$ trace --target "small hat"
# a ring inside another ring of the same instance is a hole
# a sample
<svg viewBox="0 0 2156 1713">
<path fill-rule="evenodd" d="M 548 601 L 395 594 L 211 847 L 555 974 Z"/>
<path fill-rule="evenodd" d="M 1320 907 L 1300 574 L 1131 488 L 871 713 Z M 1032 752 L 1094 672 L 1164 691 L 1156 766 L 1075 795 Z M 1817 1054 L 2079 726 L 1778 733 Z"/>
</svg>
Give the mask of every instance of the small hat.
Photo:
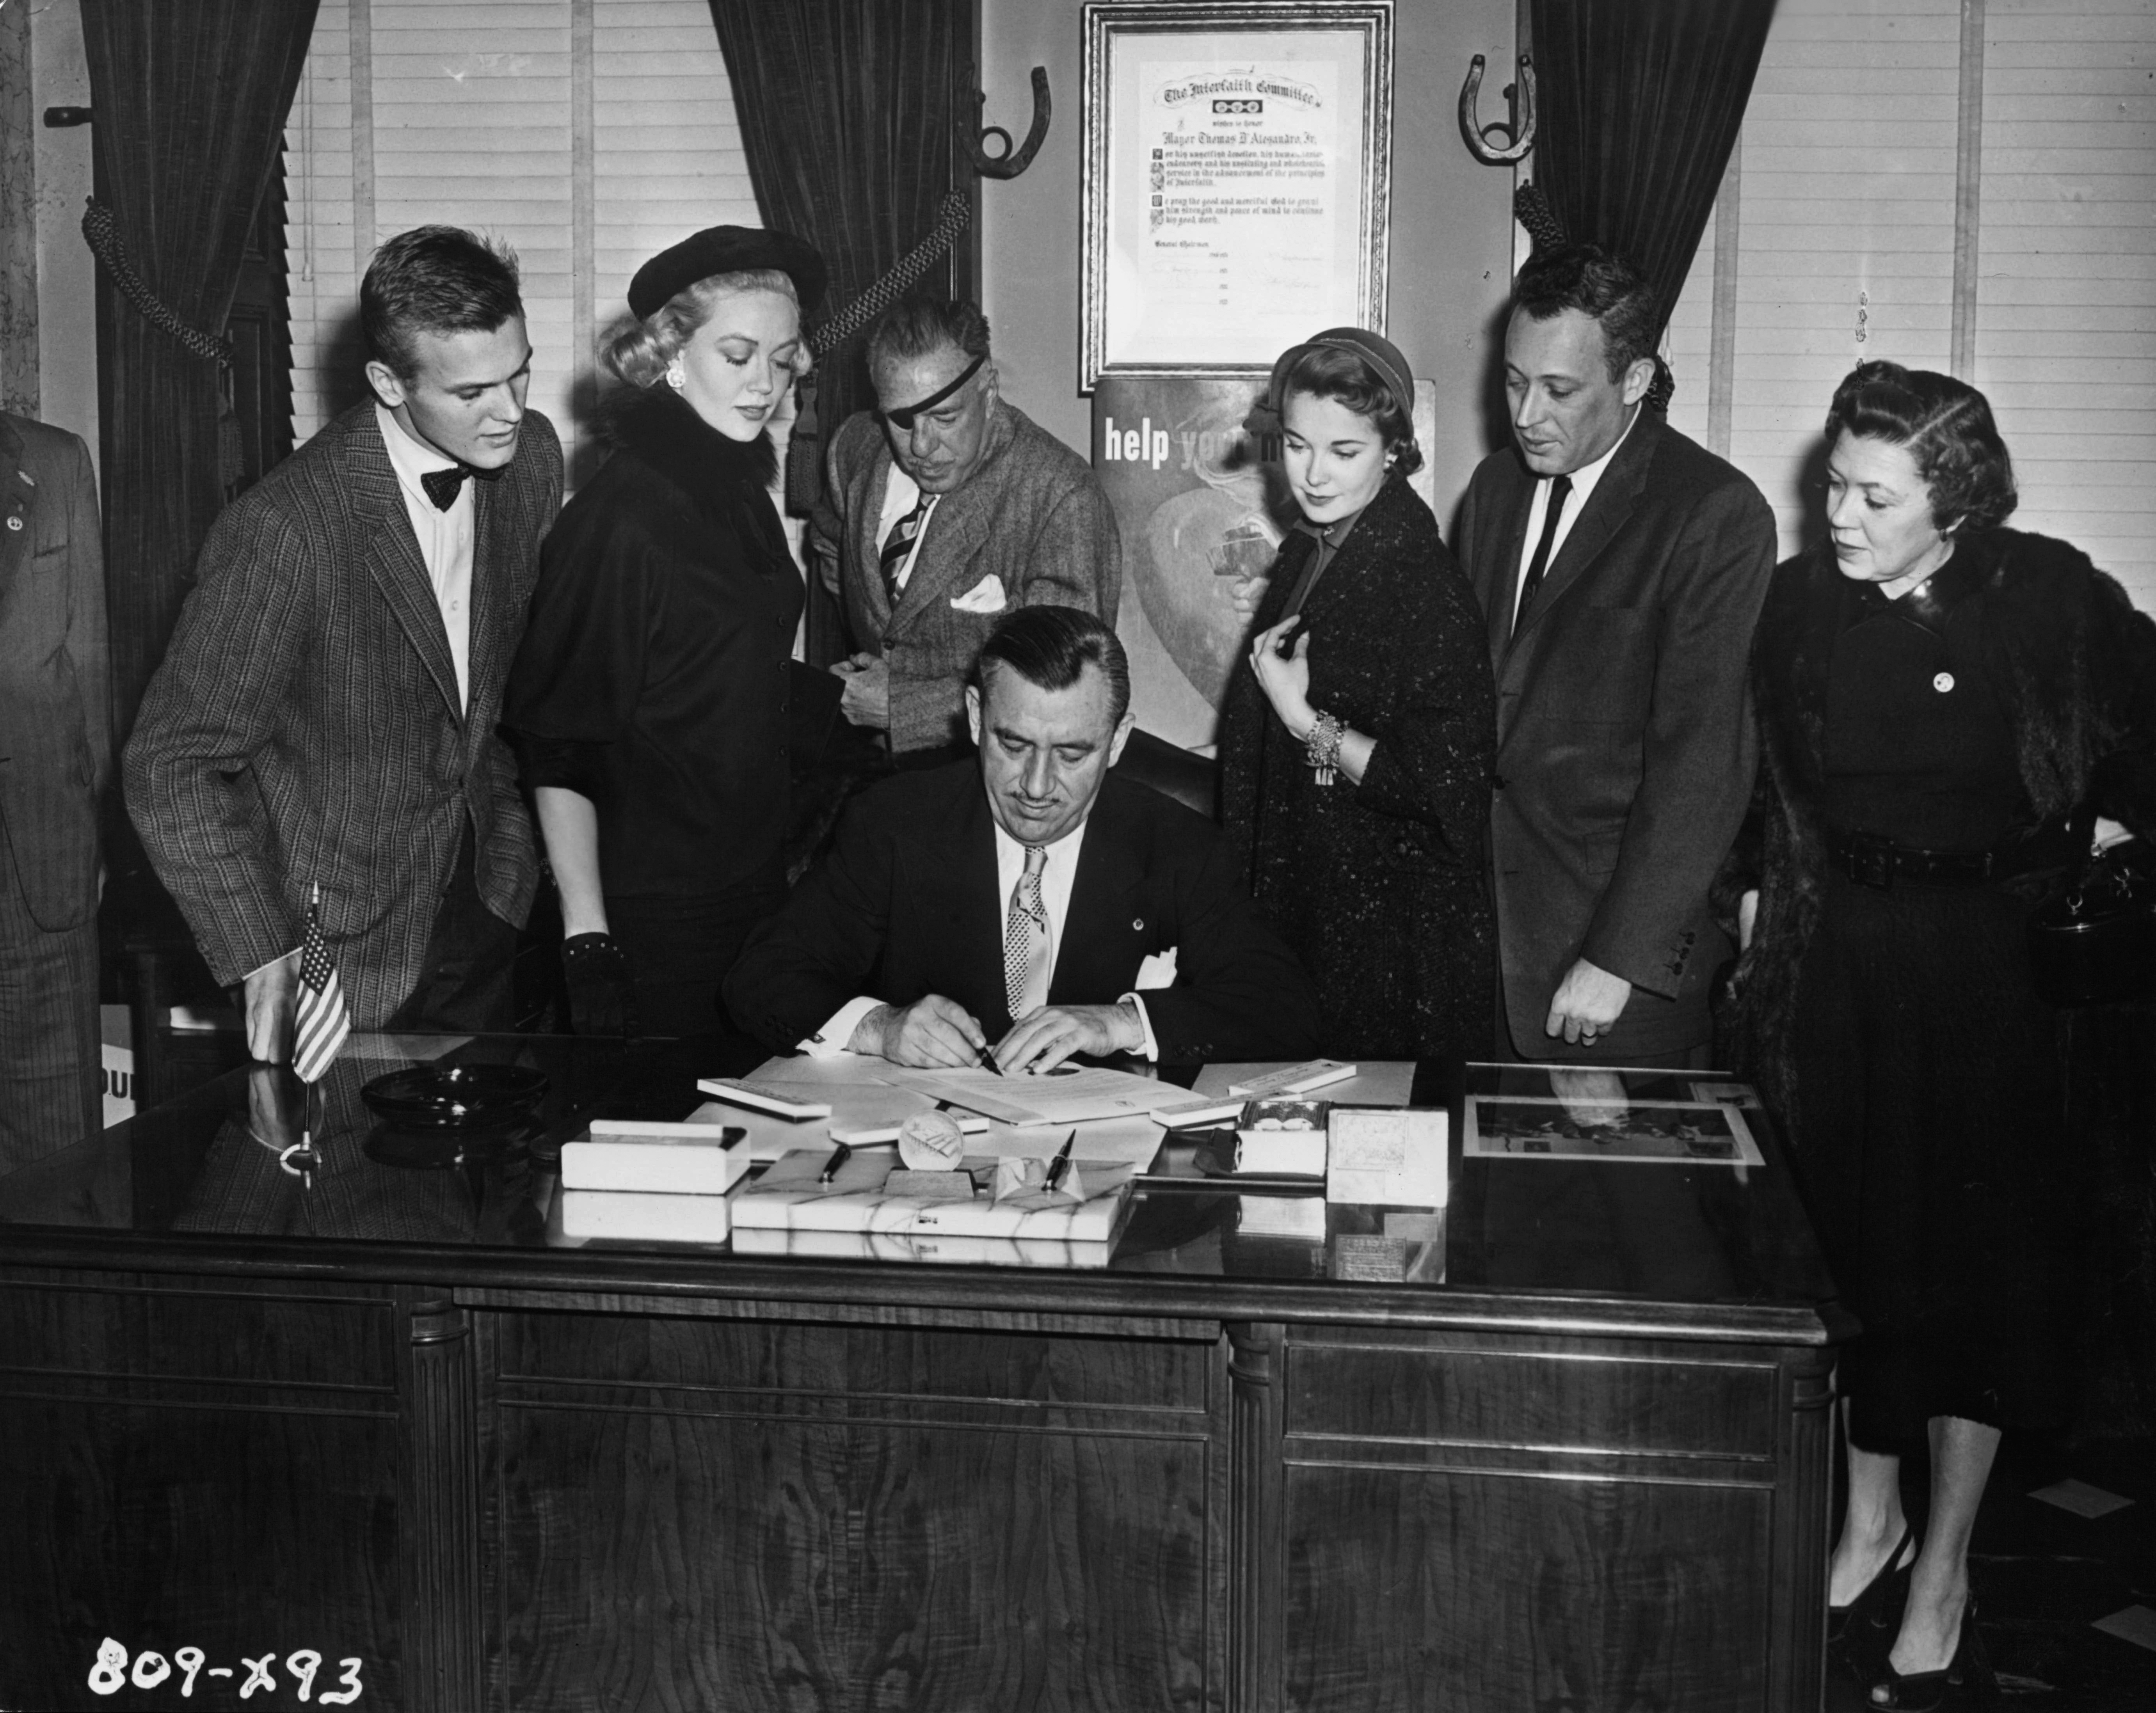
<svg viewBox="0 0 2156 1713">
<path fill-rule="evenodd" d="M 654 256 L 637 269 L 628 290 L 629 308 L 639 320 L 647 319 L 685 288 L 714 275 L 768 269 L 783 273 L 793 281 L 803 316 L 812 312 L 823 298 L 827 281 L 826 264 L 814 246 L 787 233 L 728 225 L 705 228 Z"/>
<path fill-rule="evenodd" d="M 1387 387 L 1404 415 L 1412 422 L 1415 395 L 1413 377 L 1407 361 L 1398 347 L 1386 339 L 1368 330 L 1353 327 L 1327 329 L 1281 354 L 1274 365 L 1266 390 L 1265 406 L 1277 416 L 1284 407 L 1283 388 L 1290 369 L 1299 357 L 1315 348 L 1347 351 L 1362 359 Z"/>
</svg>

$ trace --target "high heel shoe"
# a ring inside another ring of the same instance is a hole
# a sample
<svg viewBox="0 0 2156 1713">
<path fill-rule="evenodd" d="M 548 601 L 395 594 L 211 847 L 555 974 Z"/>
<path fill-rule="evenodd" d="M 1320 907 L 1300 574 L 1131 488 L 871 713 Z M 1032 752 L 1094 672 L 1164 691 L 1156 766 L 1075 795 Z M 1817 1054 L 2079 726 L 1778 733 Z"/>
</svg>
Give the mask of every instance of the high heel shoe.
<svg viewBox="0 0 2156 1713">
<path fill-rule="evenodd" d="M 1868 1705 L 1883 1713 L 1947 1713 L 1965 1705 L 1962 1692 L 1968 1685 L 1978 1656 L 1974 1600 L 1966 1599 L 1958 1623 L 1955 1648 L 1948 1664 L 1940 1669 L 1904 1675 L 1887 1664 L 1884 1680 L 1874 1685 Z"/>
<path fill-rule="evenodd" d="M 1901 1536 L 1874 1577 L 1848 1605 L 1827 1608 L 1827 1641 L 1830 1649 L 1869 1648 L 1883 1649 L 1898 1628 L 1913 1567 L 1918 1557 L 1911 1527 L 1905 1522 Z M 1868 1681 L 1884 1662 L 1882 1652 L 1868 1662 L 1874 1670 L 1860 1672 Z"/>
</svg>

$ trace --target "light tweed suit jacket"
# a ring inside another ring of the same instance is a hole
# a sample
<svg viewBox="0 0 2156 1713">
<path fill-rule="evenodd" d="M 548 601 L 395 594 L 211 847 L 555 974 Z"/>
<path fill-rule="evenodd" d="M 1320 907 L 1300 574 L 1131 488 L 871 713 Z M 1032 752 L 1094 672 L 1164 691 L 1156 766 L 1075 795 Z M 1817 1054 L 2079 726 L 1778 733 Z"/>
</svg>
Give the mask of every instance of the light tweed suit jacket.
<svg viewBox="0 0 2156 1713">
<path fill-rule="evenodd" d="M 418 984 L 430 929 L 468 824 L 480 897 L 506 922 L 522 924 L 536 884 L 536 842 L 510 752 L 496 732 L 504 680 L 521 637 L 542 537 L 560 506 L 563 465 L 557 436 L 543 415 L 528 411 L 515 458 L 501 480 L 477 484 L 467 710 L 461 710 L 446 631 L 371 402 L 346 412 L 221 515 L 203 547 L 192 591 L 125 752 L 127 806 L 160 876 L 179 904 L 217 980 L 228 985 L 300 944 L 311 888 L 320 885 L 322 919 L 356 1028 L 381 1027 Z"/>
<path fill-rule="evenodd" d="M 893 454 L 873 413 L 858 413 L 839 427 L 828 454 L 829 489 L 844 521 L 839 553 L 841 593 L 848 626 L 857 648 L 884 654 L 889 668 L 891 745 L 896 753 L 938 746 L 964 740 L 963 689 L 978 649 L 999 613 L 1039 603 L 1084 608 L 1114 625 L 1122 579 L 1119 538 L 1111 508 L 1086 460 L 999 398 L 993 406 L 982 464 L 967 482 L 938 502 L 895 612 L 881 580 L 878 529 Z M 952 603 L 981 588 L 992 575 L 1002 587 L 1003 603 Z"/>
</svg>

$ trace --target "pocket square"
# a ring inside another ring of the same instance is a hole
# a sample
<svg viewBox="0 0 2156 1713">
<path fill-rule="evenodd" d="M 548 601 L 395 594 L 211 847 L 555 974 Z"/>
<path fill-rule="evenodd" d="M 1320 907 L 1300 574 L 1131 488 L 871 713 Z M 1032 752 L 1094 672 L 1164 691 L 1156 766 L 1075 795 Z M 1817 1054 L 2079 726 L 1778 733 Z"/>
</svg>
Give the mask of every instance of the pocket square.
<svg viewBox="0 0 2156 1713">
<path fill-rule="evenodd" d="M 991 572 L 972 588 L 962 594 L 951 597 L 949 603 L 953 609 L 973 613 L 997 613 L 1003 611 L 1007 603 L 1007 596 L 998 577 Z"/>
<path fill-rule="evenodd" d="M 1132 985 L 1134 991 L 1149 991 L 1172 987 L 1177 979 L 1177 947 L 1170 947 L 1164 951 L 1149 955 L 1142 961 Z"/>
</svg>

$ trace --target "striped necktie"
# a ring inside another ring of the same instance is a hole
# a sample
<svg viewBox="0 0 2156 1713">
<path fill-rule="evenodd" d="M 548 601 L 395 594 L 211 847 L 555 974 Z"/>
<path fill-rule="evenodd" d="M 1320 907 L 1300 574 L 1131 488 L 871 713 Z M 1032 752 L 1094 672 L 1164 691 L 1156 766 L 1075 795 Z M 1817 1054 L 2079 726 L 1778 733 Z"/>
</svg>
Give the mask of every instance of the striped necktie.
<svg viewBox="0 0 2156 1713">
<path fill-rule="evenodd" d="M 880 556 L 880 567 L 890 608 L 895 611 L 902 594 L 901 575 L 922 528 L 935 496 L 923 492 L 912 509 L 895 521 L 881 547 Z"/>
<path fill-rule="evenodd" d="M 1045 1004 L 1050 977 L 1048 932 L 1042 887 L 1046 849 L 1040 846 L 1027 846 L 1024 872 L 1013 889 L 1007 915 L 1005 950 L 1005 977 L 1009 1013 L 1014 1022 Z"/>
</svg>

